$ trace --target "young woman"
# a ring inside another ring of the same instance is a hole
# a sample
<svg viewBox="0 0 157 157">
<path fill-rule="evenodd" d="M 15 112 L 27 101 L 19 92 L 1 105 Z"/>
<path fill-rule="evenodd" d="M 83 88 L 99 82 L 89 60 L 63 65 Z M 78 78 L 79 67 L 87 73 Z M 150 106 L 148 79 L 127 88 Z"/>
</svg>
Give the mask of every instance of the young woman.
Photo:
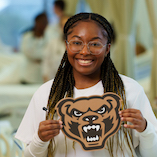
<svg viewBox="0 0 157 157">
<path fill-rule="evenodd" d="M 113 32 L 111 25 L 105 18 L 97 14 L 91 13 L 80 13 L 69 18 L 64 27 L 66 49 L 57 73 L 54 80 L 49 81 L 40 87 L 34 95 L 29 105 L 25 115 L 17 132 L 16 137 L 27 144 L 25 152 L 26 157 L 34 156 L 39 157 L 53 156 L 58 157 L 78 157 L 82 156 L 89 157 L 113 157 L 117 156 L 121 157 L 123 156 L 128 157 L 135 156 L 149 157 L 147 156 L 155 157 L 157 153 L 157 120 L 154 115 L 149 102 L 141 86 L 131 78 L 118 74 L 110 58 L 110 49 Z M 102 95 L 106 92 L 113 92 L 118 94 L 123 99 L 124 105 L 119 113 L 121 118 L 124 123 L 116 134 L 108 140 L 105 148 L 98 151 L 84 151 L 78 143 L 66 138 L 60 130 L 63 126 L 54 110 L 56 103 L 61 99 L 65 97 L 71 97 L 75 98 L 83 96 Z M 41 108 L 46 107 L 49 111 L 47 115 Z"/>
</svg>

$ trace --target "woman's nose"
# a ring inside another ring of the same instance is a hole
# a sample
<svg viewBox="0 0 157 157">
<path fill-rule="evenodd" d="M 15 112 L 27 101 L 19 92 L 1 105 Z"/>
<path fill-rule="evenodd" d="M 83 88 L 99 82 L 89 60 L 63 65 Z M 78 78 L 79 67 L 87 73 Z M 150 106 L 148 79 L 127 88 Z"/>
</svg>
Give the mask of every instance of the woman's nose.
<svg viewBox="0 0 157 157">
<path fill-rule="evenodd" d="M 85 55 L 89 55 L 90 53 L 89 48 L 88 50 L 88 45 L 86 44 L 85 43 L 81 51 L 80 50 L 80 54 Z"/>
</svg>

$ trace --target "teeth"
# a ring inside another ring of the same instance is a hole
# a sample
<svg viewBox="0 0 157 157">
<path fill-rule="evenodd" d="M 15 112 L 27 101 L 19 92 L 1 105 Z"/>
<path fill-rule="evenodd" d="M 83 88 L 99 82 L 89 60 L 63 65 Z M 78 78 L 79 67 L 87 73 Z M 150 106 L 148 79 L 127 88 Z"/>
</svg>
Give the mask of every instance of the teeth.
<svg viewBox="0 0 157 157">
<path fill-rule="evenodd" d="M 100 127 L 98 124 L 96 127 L 96 131 L 97 131 L 101 128 Z"/>
<path fill-rule="evenodd" d="M 91 137 L 87 136 L 87 142 L 93 142 L 94 140 L 94 142 L 99 140 L 99 136 L 97 134 L 95 137 Z"/>
<path fill-rule="evenodd" d="M 87 134 L 88 130 L 95 129 L 96 129 L 97 132 L 100 128 L 100 125 L 91 125 L 93 126 L 87 125 L 89 126 L 84 126 L 83 129 Z"/>
<path fill-rule="evenodd" d="M 93 124 L 92 129 L 95 129 L 95 125 L 94 126 Z"/>
<path fill-rule="evenodd" d="M 87 129 L 90 130 L 91 128 L 91 126 L 88 126 Z"/>
<path fill-rule="evenodd" d="M 80 63 L 87 64 L 92 62 L 92 60 L 79 60 Z"/>
<path fill-rule="evenodd" d="M 83 127 L 83 129 L 87 134 L 87 127 Z"/>
</svg>

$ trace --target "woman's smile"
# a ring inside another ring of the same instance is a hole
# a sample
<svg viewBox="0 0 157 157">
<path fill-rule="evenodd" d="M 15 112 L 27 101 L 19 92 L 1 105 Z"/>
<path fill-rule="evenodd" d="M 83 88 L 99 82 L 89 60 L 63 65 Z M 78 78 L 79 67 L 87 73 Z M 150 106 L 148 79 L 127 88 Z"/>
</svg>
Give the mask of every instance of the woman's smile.
<svg viewBox="0 0 157 157">
<path fill-rule="evenodd" d="M 92 64 L 93 62 L 93 60 L 91 59 L 75 59 L 79 62 L 77 63 L 80 64 L 82 66 L 88 66 Z"/>
</svg>

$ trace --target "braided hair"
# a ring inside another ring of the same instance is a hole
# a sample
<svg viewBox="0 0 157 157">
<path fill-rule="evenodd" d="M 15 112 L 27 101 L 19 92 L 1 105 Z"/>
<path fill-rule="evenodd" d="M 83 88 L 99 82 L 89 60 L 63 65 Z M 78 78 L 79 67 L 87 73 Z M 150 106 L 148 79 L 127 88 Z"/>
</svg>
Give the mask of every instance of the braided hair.
<svg viewBox="0 0 157 157">
<path fill-rule="evenodd" d="M 67 52 L 65 51 L 52 85 L 47 106 L 49 110 L 49 114 L 47 115 L 47 119 L 50 117 L 52 120 L 54 113 L 54 108 L 58 101 L 66 96 L 69 97 L 73 97 L 73 89 L 75 85 L 75 81 L 73 76 L 72 67 L 68 60 Z M 104 93 L 107 92 L 112 92 L 116 93 L 120 96 L 122 97 L 123 101 L 122 109 L 126 109 L 126 101 L 124 85 L 110 57 L 110 51 L 105 58 L 101 66 L 101 78 L 104 89 Z M 108 45 L 110 43 L 111 43 L 113 35 L 113 31 L 112 27 L 108 21 L 105 18 L 98 14 L 92 13 L 79 13 L 69 18 L 67 22 L 65 23 L 64 30 L 65 39 L 67 39 L 68 34 L 68 30 L 73 27 L 74 24 L 79 21 L 89 21 L 91 20 L 97 23 L 101 28 L 107 32 Z M 113 136 L 117 136 L 117 143 L 123 153 L 122 146 L 122 144 L 120 144 L 119 139 L 120 134 L 123 132 L 127 140 L 128 145 L 132 153 L 131 147 L 128 141 L 128 139 L 129 129 L 124 129 L 126 128 L 121 127 L 120 131 L 116 134 Z M 107 143 L 108 149 L 110 156 L 113 156 L 113 149 L 114 137 L 113 137 L 109 139 Z M 48 152 L 48 157 L 51 157 L 54 150 L 52 146 L 54 141 L 52 140 L 51 140 L 49 145 Z"/>
</svg>

